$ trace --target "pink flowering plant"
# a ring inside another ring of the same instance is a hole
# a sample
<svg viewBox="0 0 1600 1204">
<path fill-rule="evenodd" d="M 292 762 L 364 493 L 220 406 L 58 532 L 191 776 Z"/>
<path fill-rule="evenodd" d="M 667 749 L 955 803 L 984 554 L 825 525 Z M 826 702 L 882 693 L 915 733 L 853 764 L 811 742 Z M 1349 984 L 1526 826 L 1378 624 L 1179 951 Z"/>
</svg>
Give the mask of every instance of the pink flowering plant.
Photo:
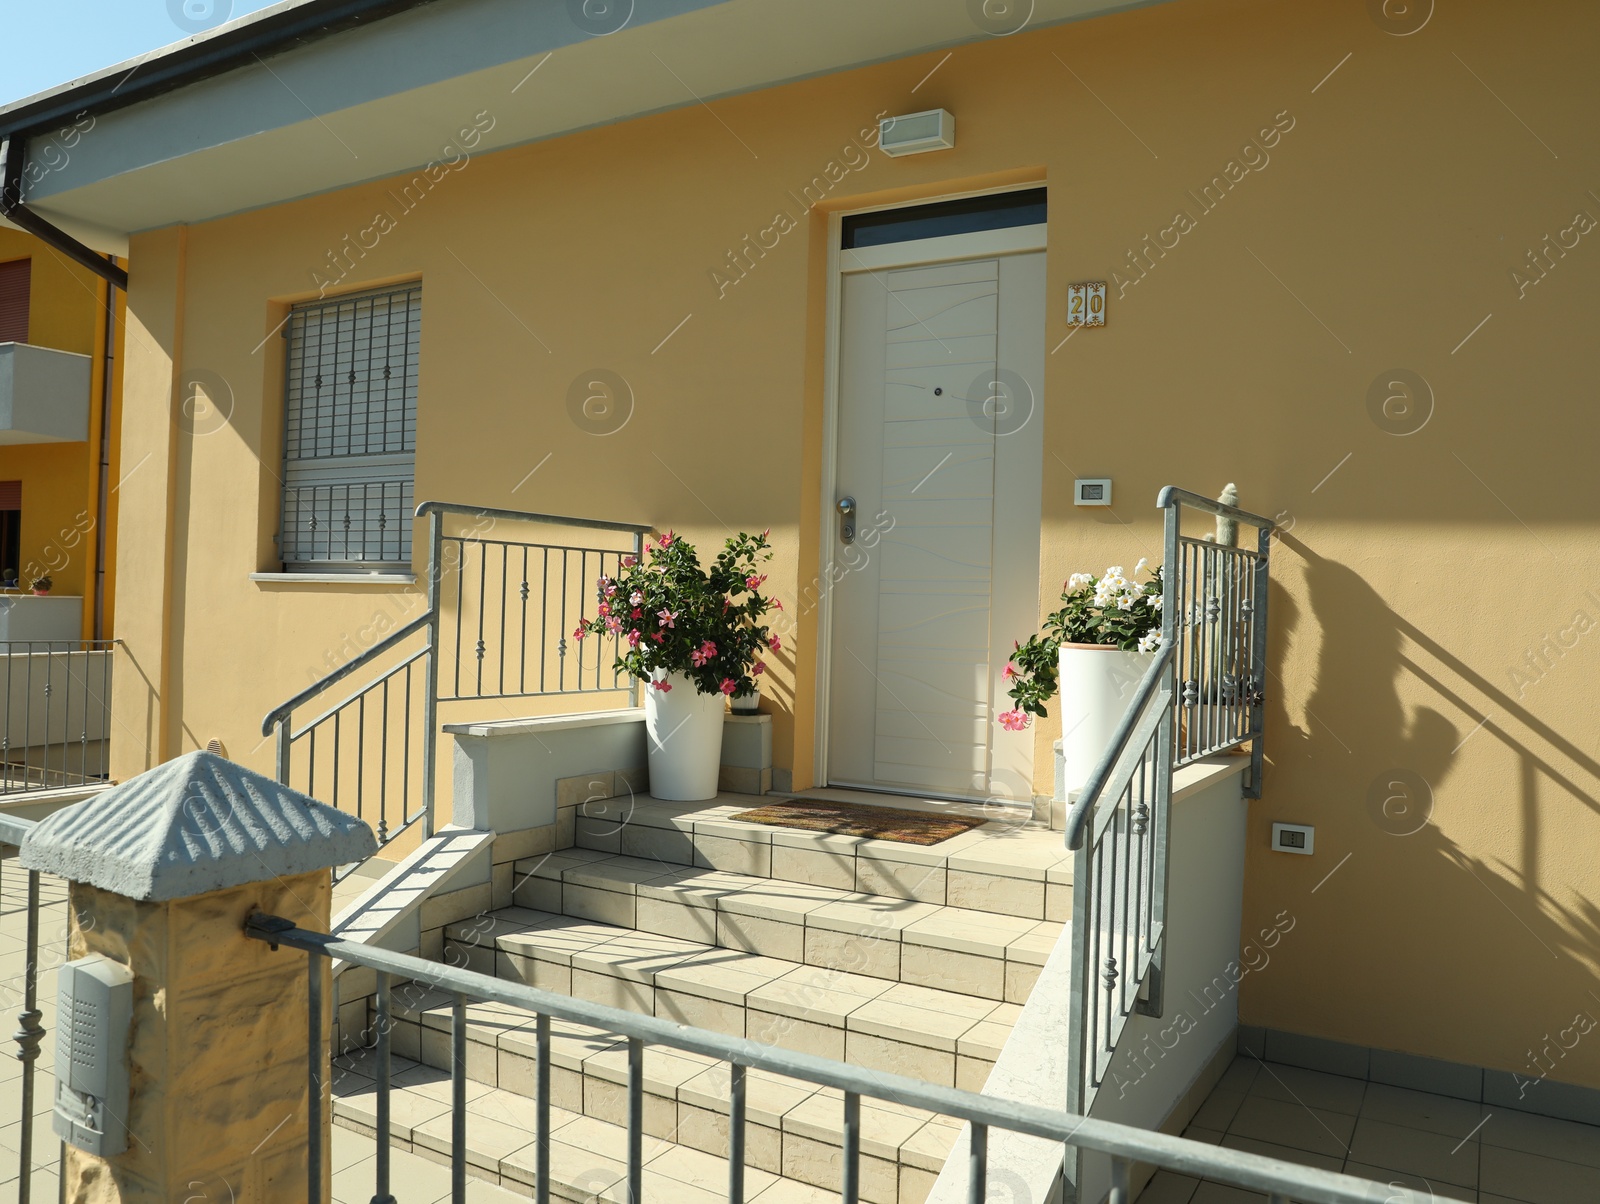
<svg viewBox="0 0 1600 1204">
<path fill-rule="evenodd" d="M 573 638 L 610 635 L 619 638 L 615 669 L 645 680 L 662 692 L 672 687 L 657 675 L 687 674 L 700 694 L 750 694 L 767 667 L 763 655 L 781 649 L 781 640 L 761 621 L 770 610 L 782 610 L 781 602 L 760 592 L 767 577 L 759 568 L 771 558 L 767 532 L 730 537 L 708 570 L 702 568 L 694 546 L 669 531 L 658 542 L 646 541 L 644 560 L 625 555 L 617 576 L 602 576 L 597 583 L 597 614 L 579 624 Z"/>
<path fill-rule="evenodd" d="M 1063 585 L 1061 608 L 1046 617 L 1042 630 L 1023 643 L 1014 643 L 1014 652 L 1003 672 L 1015 708 L 997 716 L 1002 727 L 1012 732 L 1027 729 L 1031 716 L 1047 717 L 1046 704 L 1059 689 L 1059 648 L 1064 644 L 1086 644 L 1115 647 L 1125 651 L 1154 652 L 1161 645 L 1162 567 L 1151 569 L 1143 558 L 1134 569 L 1133 578 L 1150 573 L 1142 583 L 1125 576 L 1121 566 L 1111 566 L 1099 578 L 1083 573 L 1072 574 Z"/>
</svg>

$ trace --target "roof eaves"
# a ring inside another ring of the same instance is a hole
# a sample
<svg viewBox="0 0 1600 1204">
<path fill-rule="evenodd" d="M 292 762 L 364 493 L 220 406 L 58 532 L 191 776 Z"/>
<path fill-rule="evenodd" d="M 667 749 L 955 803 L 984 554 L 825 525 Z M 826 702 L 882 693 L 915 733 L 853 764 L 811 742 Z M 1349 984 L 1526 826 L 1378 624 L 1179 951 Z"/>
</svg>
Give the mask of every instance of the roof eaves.
<svg viewBox="0 0 1600 1204">
<path fill-rule="evenodd" d="M 133 105 L 289 50 L 432 3 L 439 0 L 292 0 L 4 107 L 0 107 L 0 138 L 27 137 L 68 124 L 86 114 L 97 115 Z"/>
</svg>

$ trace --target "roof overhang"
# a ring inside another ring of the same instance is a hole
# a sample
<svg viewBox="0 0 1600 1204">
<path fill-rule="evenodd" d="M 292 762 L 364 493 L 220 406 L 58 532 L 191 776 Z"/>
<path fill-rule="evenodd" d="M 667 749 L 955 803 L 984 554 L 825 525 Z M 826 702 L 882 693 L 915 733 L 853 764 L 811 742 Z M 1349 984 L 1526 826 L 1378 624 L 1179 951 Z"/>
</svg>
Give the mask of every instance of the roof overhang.
<svg viewBox="0 0 1600 1204">
<path fill-rule="evenodd" d="M 287 0 L 210 32 L 0 110 L 0 138 L 27 139 L 23 198 L 28 207 L 97 249 L 125 254 L 128 234 L 180 223 L 194 223 L 398 174 L 466 152 L 464 131 L 477 131 L 473 155 L 866 64 L 1003 36 L 1008 24 L 1033 29 L 1162 0 L 923 0 L 482 0 Z M 995 19 L 983 15 L 1003 7 L 1017 15 Z"/>
</svg>

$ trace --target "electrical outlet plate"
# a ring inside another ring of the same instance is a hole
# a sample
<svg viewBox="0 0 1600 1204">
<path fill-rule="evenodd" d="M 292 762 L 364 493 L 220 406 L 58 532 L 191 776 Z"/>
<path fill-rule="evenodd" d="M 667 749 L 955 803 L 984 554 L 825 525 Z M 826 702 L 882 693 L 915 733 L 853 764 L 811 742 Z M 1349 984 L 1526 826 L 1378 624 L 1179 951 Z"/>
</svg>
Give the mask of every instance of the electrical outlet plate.
<svg viewBox="0 0 1600 1204">
<path fill-rule="evenodd" d="M 1314 850 L 1314 827 L 1307 825 L 1280 823 L 1273 823 L 1272 828 L 1272 841 L 1271 846 L 1273 851 L 1303 855 L 1312 855 Z"/>
</svg>

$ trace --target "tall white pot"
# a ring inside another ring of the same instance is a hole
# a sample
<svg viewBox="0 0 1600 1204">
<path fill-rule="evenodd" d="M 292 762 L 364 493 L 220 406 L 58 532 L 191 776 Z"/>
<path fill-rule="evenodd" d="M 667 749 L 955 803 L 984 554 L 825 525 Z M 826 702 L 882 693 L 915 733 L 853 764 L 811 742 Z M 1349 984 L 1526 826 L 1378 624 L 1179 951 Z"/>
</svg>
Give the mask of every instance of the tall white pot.
<svg viewBox="0 0 1600 1204">
<path fill-rule="evenodd" d="M 1069 792 L 1081 789 L 1108 748 L 1117 727 L 1131 705 L 1139 682 L 1147 669 L 1153 654 L 1122 650 L 1110 645 L 1062 644 L 1059 650 L 1059 673 L 1065 789 Z"/>
<path fill-rule="evenodd" d="M 668 692 L 647 686 L 645 704 L 650 795 L 655 799 L 674 801 L 702 801 L 714 798 L 717 793 L 724 715 L 724 696 L 698 694 L 693 681 L 683 674 L 660 675 L 672 688 Z"/>
</svg>

